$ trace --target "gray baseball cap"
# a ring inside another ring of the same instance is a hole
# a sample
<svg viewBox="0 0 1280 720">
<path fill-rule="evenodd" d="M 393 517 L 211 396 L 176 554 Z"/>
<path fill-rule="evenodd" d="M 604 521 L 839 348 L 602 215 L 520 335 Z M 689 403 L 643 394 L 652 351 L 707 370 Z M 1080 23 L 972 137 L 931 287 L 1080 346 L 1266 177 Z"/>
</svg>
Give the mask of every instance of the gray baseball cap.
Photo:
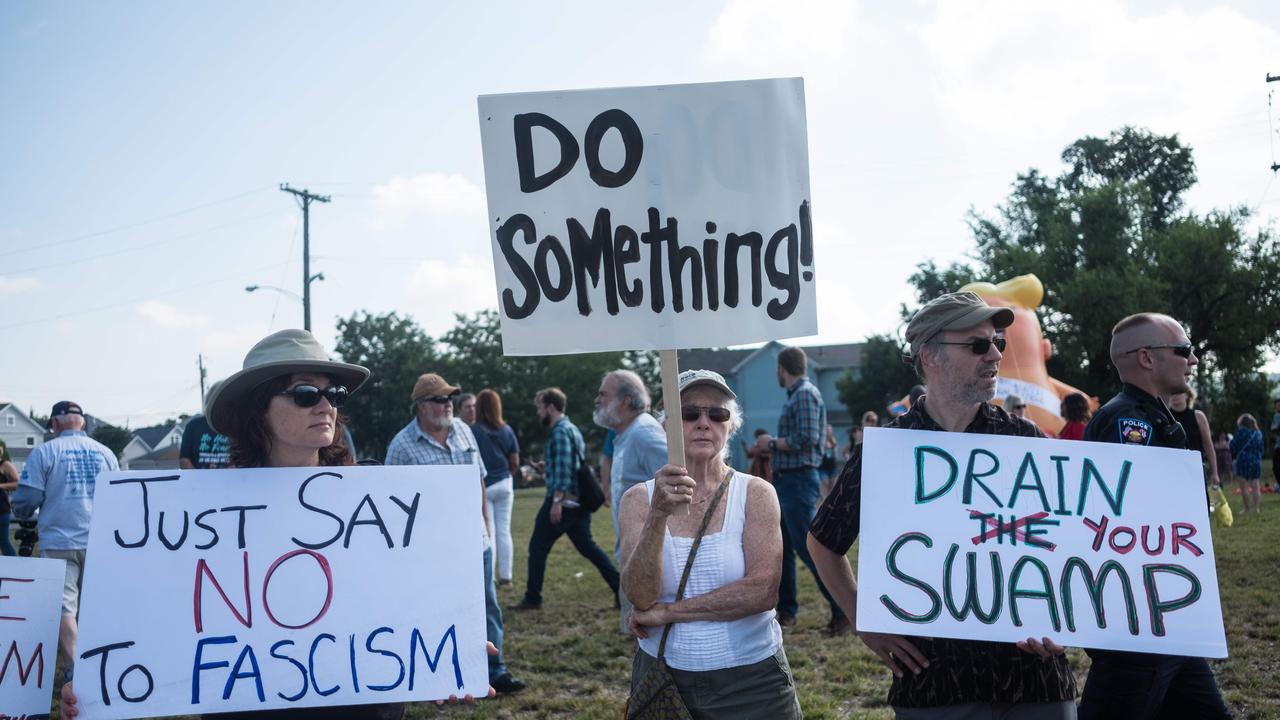
<svg viewBox="0 0 1280 720">
<path fill-rule="evenodd" d="M 997 330 L 1007 327 L 1014 321 L 1014 314 L 1011 308 L 990 306 L 973 292 L 965 291 L 944 294 L 921 307 L 912 318 L 907 327 L 905 337 L 910 346 L 911 354 L 915 355 L 921 346 L 940 332 L 947 330 L 959 330 L 974 327 L 990 319 Z"/>
<path fill-rule="evenodd" d="M 729 387 L 723 376 L 714 371 L 703 369 L 681 371 L 678 377 L 678 385 L 680 394 L 692 387 L 700 385 L 709 385 L 726 394 L 731 399 L 736 399 L 736 395 Z"/>
</svg>

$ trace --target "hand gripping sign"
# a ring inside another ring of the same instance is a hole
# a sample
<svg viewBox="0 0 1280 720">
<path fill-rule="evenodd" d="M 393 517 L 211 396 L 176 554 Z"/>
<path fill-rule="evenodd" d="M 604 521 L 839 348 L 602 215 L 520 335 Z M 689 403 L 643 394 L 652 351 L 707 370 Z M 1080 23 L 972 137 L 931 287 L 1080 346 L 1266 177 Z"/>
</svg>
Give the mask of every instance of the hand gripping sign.
<svg viewBox="0 0 1280 720">
<path fill-rule="evenodd" d="M 679 416 L 674 349 L 720 346 L 816 334 L 815 276 L 803 80 L 790 79 L 480 96 L 479 106 L 489 218 L 505 355 L 533 355 L 626 350 L 664 350 L 664 398 L 669 416 Z M 668 449 L 673 462 L 684 464 L 679 425 L 668 427 Z"/>
<path fill-rule="evenodd" d="M 84 718 L 125 718 L 440 699 L 488 692 L 480 526 L 474 466 L 350 467 L 120 472 L 99 475 L 90 534 L 74 685 Z"/>
<path fill-rule="evenodd" d="M 58 637 L 66 561 L 57 559 L 0 556 L 0 718 L 48 718 L 53 694 L 53 679 L 58 649 Z"/>
<path fill-rule="evenodd" d="M 1227 651 L 1199 455 L 1188 451 L 1101 443 L 897 429 L 867 429 L 863 452 L 857 622 L 860 631 L 995 641 L 1049 637 L 1061 645 L 1205 657 L 1226 657 Z"/>
</svg>

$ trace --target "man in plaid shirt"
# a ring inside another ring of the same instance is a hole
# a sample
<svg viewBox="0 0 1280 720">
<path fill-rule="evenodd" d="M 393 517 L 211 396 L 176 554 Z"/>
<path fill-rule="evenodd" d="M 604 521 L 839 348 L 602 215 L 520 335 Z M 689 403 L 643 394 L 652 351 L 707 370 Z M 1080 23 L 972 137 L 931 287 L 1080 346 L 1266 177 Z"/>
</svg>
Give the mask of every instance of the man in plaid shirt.
<svg viewBox="0 0 1280 720">
<path fill-rule="evenodd" d="M 578 490 L 576 476 L 579 468 L 585 457 L 585 444 L 580 431 L 564 413 L 568 400 L 562 390 L 553 387 L 539 391 L 535 397 L 535 405 L 540 422 L 552 430 L 544 449 L 544 471 L 546 482 L 546 496 L 536 518 L 529 546 L 528 577 L 526 592 L 521 602 L 510 607 L 515 610 L 541 609 L 542 590 L 548 553 L 561 535 L 568 534 L 576 550 L 595 566 L 614 594 L 616 608 L 619 585 L 619 574 L 610 559 L 594 541 L 591 534 L 591 513 L 584 510 L 577 503 Z"/>
<path fill-rule="evenodd" d="M 820 496 L 821 480 L 818 469 L 822 459 L 822 445 L 827 421 L 824 402 L 817 387 L 806 377 L 807 357 L 801 348 L 787 347 L 778 354 L 777 381 L 788 393 L 780 417 L 777 437 L 764 434 L 757 437 L 757 448 L 772 453 L 773 481 L 780 505 L 783 536 L 783 563 L 777 608 L 777 621 L 784 627 L 794 625 L 798 608 L 796 585 L 796 555 L 809 568 L 830 608 L 831 616 L 825 632 L 836 635 L 849 631 L 849 620 L 826 589 L 813 564 L 806 543 L 809 527 L 815 515 Z"/>
</svg>

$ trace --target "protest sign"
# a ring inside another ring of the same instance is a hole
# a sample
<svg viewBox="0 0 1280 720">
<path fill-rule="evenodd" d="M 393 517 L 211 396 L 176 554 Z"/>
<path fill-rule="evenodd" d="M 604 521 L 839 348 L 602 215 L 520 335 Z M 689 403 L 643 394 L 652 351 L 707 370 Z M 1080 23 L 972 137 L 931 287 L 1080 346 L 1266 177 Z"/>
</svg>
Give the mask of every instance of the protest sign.
<svg viewBox="0 0 1280 720">
<path fill-rule="evenodd" d="M 488 686 L 482 567 L 482 524 L 475 466 L 343 467 L 110 473 L 98 477 L 82 603 L 75 681 L 83 719 L 119 718 L 436 699 L 469 693 L 483 698 Z"/>
<path fill-rule="evenodd" d="M 13 557 L 0 556 L 0 696 L 0 718 L 27 718 L 34 720 L 49 717 L 53 696 L 52 687 L 56 661 L 66 561 L 59 559 Z"/>
<path fill-rule="evenodd" d="M 817 330 L 803 81 L 789 79 L 480 96 L 479 108 L 490 225 L 505 355 L 532 355 L 623 350 L 710 347 L 814 334 Z"/>
<path fill-rule="evenodd" d="M 857 621 L 859 631 L 1001 641 L 1048 637 L 1062 645 L 1205 657 L 1225 657 L 1227 652 L 1199 454 L 1188 451 L 1114 444 L 897 429 L 867 429 L 863 449 Z"/>
</svg>

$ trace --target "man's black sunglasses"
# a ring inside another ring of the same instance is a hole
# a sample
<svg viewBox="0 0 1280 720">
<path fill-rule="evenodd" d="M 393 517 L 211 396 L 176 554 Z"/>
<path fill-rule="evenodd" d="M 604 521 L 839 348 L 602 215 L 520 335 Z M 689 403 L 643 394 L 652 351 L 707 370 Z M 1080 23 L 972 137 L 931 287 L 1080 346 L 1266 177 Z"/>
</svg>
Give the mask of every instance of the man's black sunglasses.
<svg viewBox="0 0 1280 720">
<path fill-rule="evenodd" d="M 1144 349 L 1154 349 L 1167 348 L 1172 350 L 1177 355 L 1185 359 L 1189 359 L 1195 349 L 1191 343 L 1184 343 L 1182 344 L 1162 344 L 1141 346 L 1125 352 L 1124 355 L 1132 354 Z"/>
<path fill-rule="evenodd" d="M 938 341 L 942 345 L 948 345 L 965 346 L 969 347 L 973 354 L 981 356 L 987 353 L 993 344 L 999 352 L 1003 353 L 1006 346 L 1006 339 L 1002 337 L 994 338 L 979 338 L 968 341 L 960 342 L 948 342 Z"/>
<path fill-rule="evenodd" d="M 329 404 L 335 408 L 341 407 L 347 400 L 349 393 L 345 386 L 338 385 L 322 390 L 316 386 L 308 384 L 301 384 L 280 393 L 280 395 L 289 396 L 298 407 L 308 408 L 316 406 L 322 397 L 328 400 Z"/>
<path fill-rule="evenodd" d="M 682 405 L 681 412 L 682 419 L 686 422 L 696 422 L 704 412 L 711 422 L 721 423 L 728 422 L 731 416 L 729 409 L 722 407 L 704 407 L 693 405 Z"/>
</svg>

